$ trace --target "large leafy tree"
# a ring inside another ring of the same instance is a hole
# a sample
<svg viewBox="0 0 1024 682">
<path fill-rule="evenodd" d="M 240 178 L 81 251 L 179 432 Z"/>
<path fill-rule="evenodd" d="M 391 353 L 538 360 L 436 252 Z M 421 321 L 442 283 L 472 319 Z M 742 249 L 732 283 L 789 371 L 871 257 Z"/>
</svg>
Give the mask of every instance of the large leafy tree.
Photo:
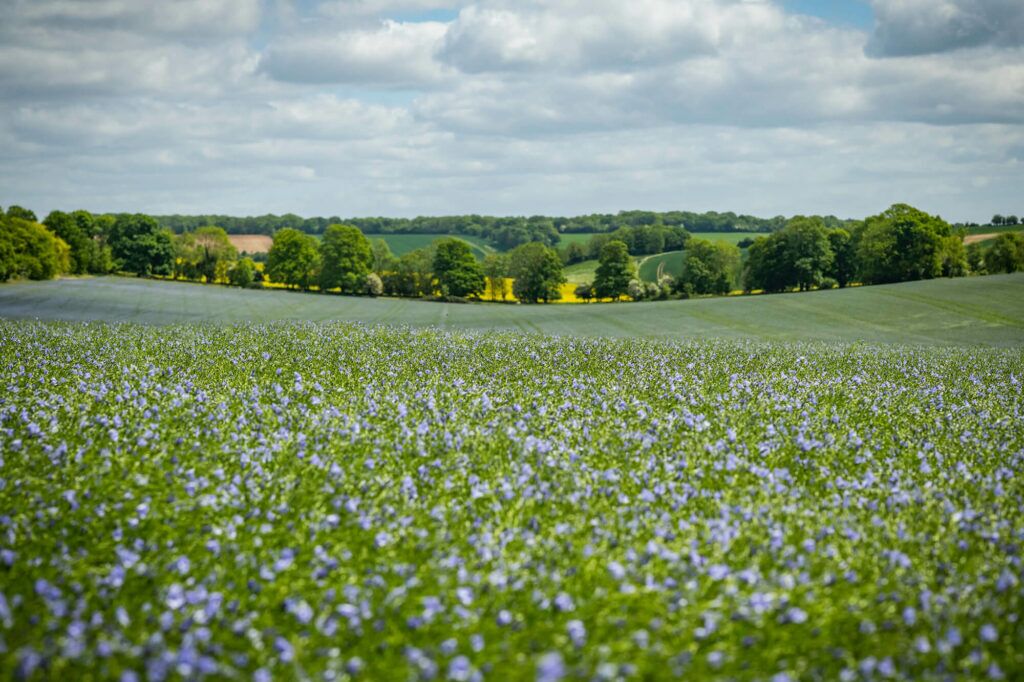
<svg viewBox="0 0 1024 682">
<path fill-rule="evenodd" d="M 605 244 L 601 251 L 593 285 L 596 296 L 600 298 L 608 298 L 617 299 L 626 294 L 631 280 L 635 277 L 635 266 L 630 256 L 627 245 L 623 241 L 613 240 Z"/>
<path fill-rule="evenodd" d="M 319 278 L 319 284 L 322 291 L 339 288 L 343 294 L 360 294 L 365 293 L 366 278 L 373 264 L 373 255 L 370 243 L 359 228 L 347 225 L 335 224 L 327 227 L 320 243 L 320 256 L 321 266 Z"/>
<path fill-rule="evenodd" d="M 790 220 L 778 234 L 785 240 L 786 260 L 791 273 L 791 283 L 802 291 L 806 291 L 820 284 L 831 268 L 834 258 L 827 232 L 822 218 L 798 216 Z"/>
<path fill-rule="evenodd" d="M 13 278 L 26 278 L 36 280 L 49 279 L 70 269 L 70 249 L 64 241 L 36 222 L 18 217 L 19 213 L 6 216 L 0 215 L 0 282 Z"/>
<path fill-rule="evenodd" d="M 149 216 L 141 214 L 121 214 L 116 216 L 110 226 L 107 238 L 115 266 L 119 270 L 136 274 L 140 276 L 168 275 L 172 273 L 174 257 L 173 239 L 170 232 L 160 227 L 154 219 Z"/>
<path fill-rule="evenodd" d="M 435 244 L 433 263 L 433 270 L 441 291 L 447 295 L 458 297 L 480 296 L 486 288 L 485 276 L 481 265 L 474 255 L 469 244 L 460 239 L 449 238 L 438 240 Z"/>
<path fill-rule="evenodd" d="M 542 243 L 530 242 L 519 246 L 510 252 L 509 274 L 513 281 L 513 294 L 521 301 L 527 303 L 549 302 L 561 298 L 560 285 L 566 281 L 562 271 L 562 263 L 556 251 Z"/>
<path fill-rule="evenodd" d="M 829 230 L 828 235 L 829 244 L 833 255 L 832 263 L 827 275 L 834 279 L 840 288 L 846 287 L 856 275 L 856 251 L 851 234 L 847 230 L 840 228 Z"/>
<path fill-rule="evenodd" d="M 266 271 L 271 280 L 288 286 L 307 290 L 315 283 L 320 265 L 320 258 L 317 239 L 291 228 L 284 228 L 274 234 L 273 243 L 268 253 Z"/>
<path fill-rule="evenodd" d="M 1011 273 L 1020 270 L 1024 270 L 1024 234 L 1018 233 L 1002 233 L 996 237 L 983 259 L 989 272 L 995 273 L 1004 272 Z"/>
<path fill-rule="evenodd" d="M 739 249 L 734 245 L 722 242 L 713 242 L 701 239 L 690 239 L 683 254 L 683 262 L 680 276 L 676 283 L 678 288 L 688 293 L 699 294 L 726 294 L 731 291 L 740 259 Z"/>
<path fill-rule="evenodd" d="M 101 249 L 101 245 L 94 239 L 91 233 L 74 214 L 70 214 L 60 211 L 52 211 L 43 222 L 48 229 L 67 243 L 70 249 L 70 272 L 74 274 L 96 273 L 105 271 Z"/>
<path fill-rule="evenodd" d="M 175 276 L 181 276 L 191 279 L 204 279 L 208 283 L 226 280 L 232 264 L 237 258 L 237 250 L 231 243 L 225 231 L 221 228 L 213 226 L 198 227 L 194 232 L 188 232 L 175 237 Z"/>
<path fill-rule="evenodd" d="M 950 251 L 956 251 L 952 242 L 961 238 L 954 234 L 950 225 L 939 217 L 931 215 L 905 204 L 896 204 L 880 214 L 866 219 L 859 234 L 857 257 L 861 279 L 866 283 L 886 283 L 933 278 L 941 275 Z"/>
</svg>

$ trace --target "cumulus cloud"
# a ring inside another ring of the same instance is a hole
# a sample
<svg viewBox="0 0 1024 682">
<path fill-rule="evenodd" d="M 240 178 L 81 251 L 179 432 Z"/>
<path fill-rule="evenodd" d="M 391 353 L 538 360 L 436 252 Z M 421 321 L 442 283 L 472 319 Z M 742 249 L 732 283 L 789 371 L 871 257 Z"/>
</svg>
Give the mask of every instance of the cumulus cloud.
<svg viewBox="0 0 1024 682">
<path fill-rule="evenodd" d="M 876 27 L 865 49 L 870 56 L 885 57 L 929 54 L 985 45 L 1006 46 L 1024 46 L 1024 4 L 1019 0 L 872 0 L 876 16 Z"/>
<path fill-rule="evenodd" d="M 446 25 L 438 22 L 403 23 L 386 21 L 373 30 L 342 31 L 313 36 L 297 34 L 276 41 L 263 54 L 260 65 L 262 71 L 279 80 L 298 83 L 339 83 L 372 84 L 382 86 L 429 86 L 443 79 L 446 70 L 433 57 L 446 31 Z"/>
<path fill-rule="evenodd" d="M 441 57 L 466 72 L 474 72 L 531 69 L 565 69 L 575 71 L 610 70 L 627 71 L 641 66 L 714 53 L 720 45 L 729 43 L 755 26 L 771 31 L 781 22 L 782 12 L 771 4 L 709 0 L 683 0 L 672 2 L 661 0 L 566 0 L 552 3 L 530 0 L 514 2 L 494 0 L 467 7 L 449 29 Z"/>
<path fill-rule="evenodd" d="M 1016 3 L 957 0 L 875 0 L 878 24 L 875 33 L 787 12 L 777 0 L 338 0 L 328 2 L 191 0 L 168 4 L 145 0 L 0 0 L 0 204 L 19 203 L 44 213 L 51 208 L 167 212 L 296 212 L 305 214 L 572 213 L 638 208 L 727 209 L 765 214 L 811 212 L 862 215 L 901 199 L 959 220 L 1022 209 L 1011 205 L 1024 179 L 1024 46 L 1013 44 Z M 887 37 L 916 37 L 901 59 L 874 58 L 899 53 Z M 982 38 L 956 26 L 976 26 L 980 15 L 992 29 Z"/>
</svg>

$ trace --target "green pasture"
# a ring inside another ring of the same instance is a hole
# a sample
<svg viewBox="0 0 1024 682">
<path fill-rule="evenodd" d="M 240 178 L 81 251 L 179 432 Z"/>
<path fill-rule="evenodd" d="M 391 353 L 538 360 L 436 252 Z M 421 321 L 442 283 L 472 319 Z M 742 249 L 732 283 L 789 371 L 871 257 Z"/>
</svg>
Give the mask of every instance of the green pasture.
<svg viewBox="0 0 1024 682">
<path fill-rule="evenodd" d="M 428 247 L 436 240 L 451 237 L 467 242 L 472 246 L 475 254 L 481 259 L 488 254 L 495 252 L 494 248 L 488 245 L 486 241 L 478 237 L 462 235 L 432 234 L 365 234 L 368 239 L 384 239 L 395 256 L 400 256 L 415 250 Z"/>
<path fill-rule="evenodd" d="M 921 281 L 901 284 L 804 293 L 716 298 L 665 302 L 558 305 L 451 304 L 392 298 L 359 298 L 270 290 L 240 290 L 220 286 L 112 277 L 14 283 L 0 286 L 0 317 L 28 319 L 118 321 L 160 324 L 200 321 L 227 322 L 289 320 L 332 320 L 463 329 L 517 329 L 558 335 L 666 338 L 728 338 L 883 342 L 940 345 L 1024 346 L 1024 274 Z"/>
</svg>

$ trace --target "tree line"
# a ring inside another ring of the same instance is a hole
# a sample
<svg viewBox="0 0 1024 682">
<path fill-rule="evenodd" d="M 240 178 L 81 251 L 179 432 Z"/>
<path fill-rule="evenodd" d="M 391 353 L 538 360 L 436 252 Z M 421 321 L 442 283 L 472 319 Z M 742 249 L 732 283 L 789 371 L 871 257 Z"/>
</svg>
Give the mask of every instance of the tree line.
<svg viewBox="0 0 1024 682">
<path fill-rule="evenodd" d="M 175 235 L 153 217 L 140 214 L 94 215 L 85 211 L 53 212 L 40 224 L 32 212 L 14 205 L 0 215 L 0 280 L 15 278 L 44 279 L 61 274 L 101 274 L 116 272 L 246 286 L 261 285 L 264 279 L 296 289 L 330 291 L 346 294 L 479 299 L 489 290 L 491 299 L 539 303 L 559 300 L 564 282 L 563 266 L 582 256 L 599 260 L 593 282 L 579 285 L 574 293 L 583 300 L 631 298 L 635 300 L 729 293 L 734 290 L 776 292 L 848 286 L 852 281 L 868 284 L 1024 270 L 1024 233 L 1003 232 L 988 246 L 963 244 L 964 231 L 913 207 L 897 204 L 878 215 L 839 227 L 820 217 L 793 217 L 777 230 L 754 240 L 746 251 L 729 244 L 693 238 L 683 227 L 657 224 L 621 227 L 611 234 L 596 234 L 585 244 L 559 252 L 543 241 L 531 241 L 478 261 L 468 243 L 455 237 L 441 238 L 428 247 L 395 257 L 383 239 L 369 239 L 357 225 L 328 224 L 319 239 L 293 227 L 276 230 L 263 271 L 249 258 L 240 258 L 223 227 L 207 225 Z M 642 282 L 636 272 L 634 257 L 662 251 L 681 251 L 678 276 L 660 272 L 656 282 Z"/>
<path fill-rule="evenodd" d="M 509 250 L 521 244 L 537 241 L 553 247 L 560 243 L 562 234 L 583 233 L 613 233 L 624 228 L 655 227 L 687 229 L 692 232 L 771 232 L 781 228 L 787 222 L 785 217 L 762 218 L 730 212 L 648 211 L 622 211 L 614 214 L 594 214 L 570 217 L 534 216 L 495 216 L 469 215 L 405 218 L 367 217 L 343 219 L 337 216 L 304 218 L 294 214 L 241 217 L 222 215 L 174 215 L 154 216 L 158 223 L 177 234 L 194 231 L 204 226 L 215 225 L 222 227 L 229 234 L 255 234 L 272 235 L 279 229 L 288 228 L 313 235 L 321 235 L 332 224 L 348 224 L 359 228 L 366 234 L 449 234 L 482 238 L 499 250 Z M 831 215 L 822 219 L 833 228 L 848 223 Z"/>
</svg>

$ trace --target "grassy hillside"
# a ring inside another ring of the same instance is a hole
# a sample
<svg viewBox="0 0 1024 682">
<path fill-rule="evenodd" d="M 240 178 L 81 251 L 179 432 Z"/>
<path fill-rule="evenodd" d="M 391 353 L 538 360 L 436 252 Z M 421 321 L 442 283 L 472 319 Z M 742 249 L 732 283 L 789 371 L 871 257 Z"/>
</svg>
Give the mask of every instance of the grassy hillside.
<svg viewBox="0 0 1024 682">
<path fill-rule="evenodd" d="M 368 299 L 274 291 L 237 290 L 218 286 L 116 278 L 73 279 L 0 285 L 0 317 L 58 320 L 129 321 L 156 324 L 197 321 L 341 320 L 470 329 L 513 328 L 551 334 L 685 338 L 694 337 L 887 342 L 1008 346 L 1024 346 L 1024 274 L 936 280 L 893 285 L 805 293 L 663 302 L 546 306 L 483 304 L 445 304 L 393 298 Z"/>
<path fill-rule="evenodd" d="M 682 251 L 673 251 L 655 255 L 642 259 L 641 263 L 638 269 L 638 273 L 641 280 L 653 282 L 657 281 L 658 268 L 664 262 L 664 273 L 677 278 L 681 273 L 682 265 Z"/>
<path fill-rule="evenodd" d="M 448 237 L 453 237 L 468 242 L 473 248 L 474 253 L 481 259 L 489 253 L 494 253 L 494 248 L 488 245 L 485 240 L 476 237 L 460 235 L 428 234 L 367 234 L 367 239 L 385 239 L 394 255 L 399 256 L 415 250 L 429 246 L 435 240 Z"/>
</svg>

